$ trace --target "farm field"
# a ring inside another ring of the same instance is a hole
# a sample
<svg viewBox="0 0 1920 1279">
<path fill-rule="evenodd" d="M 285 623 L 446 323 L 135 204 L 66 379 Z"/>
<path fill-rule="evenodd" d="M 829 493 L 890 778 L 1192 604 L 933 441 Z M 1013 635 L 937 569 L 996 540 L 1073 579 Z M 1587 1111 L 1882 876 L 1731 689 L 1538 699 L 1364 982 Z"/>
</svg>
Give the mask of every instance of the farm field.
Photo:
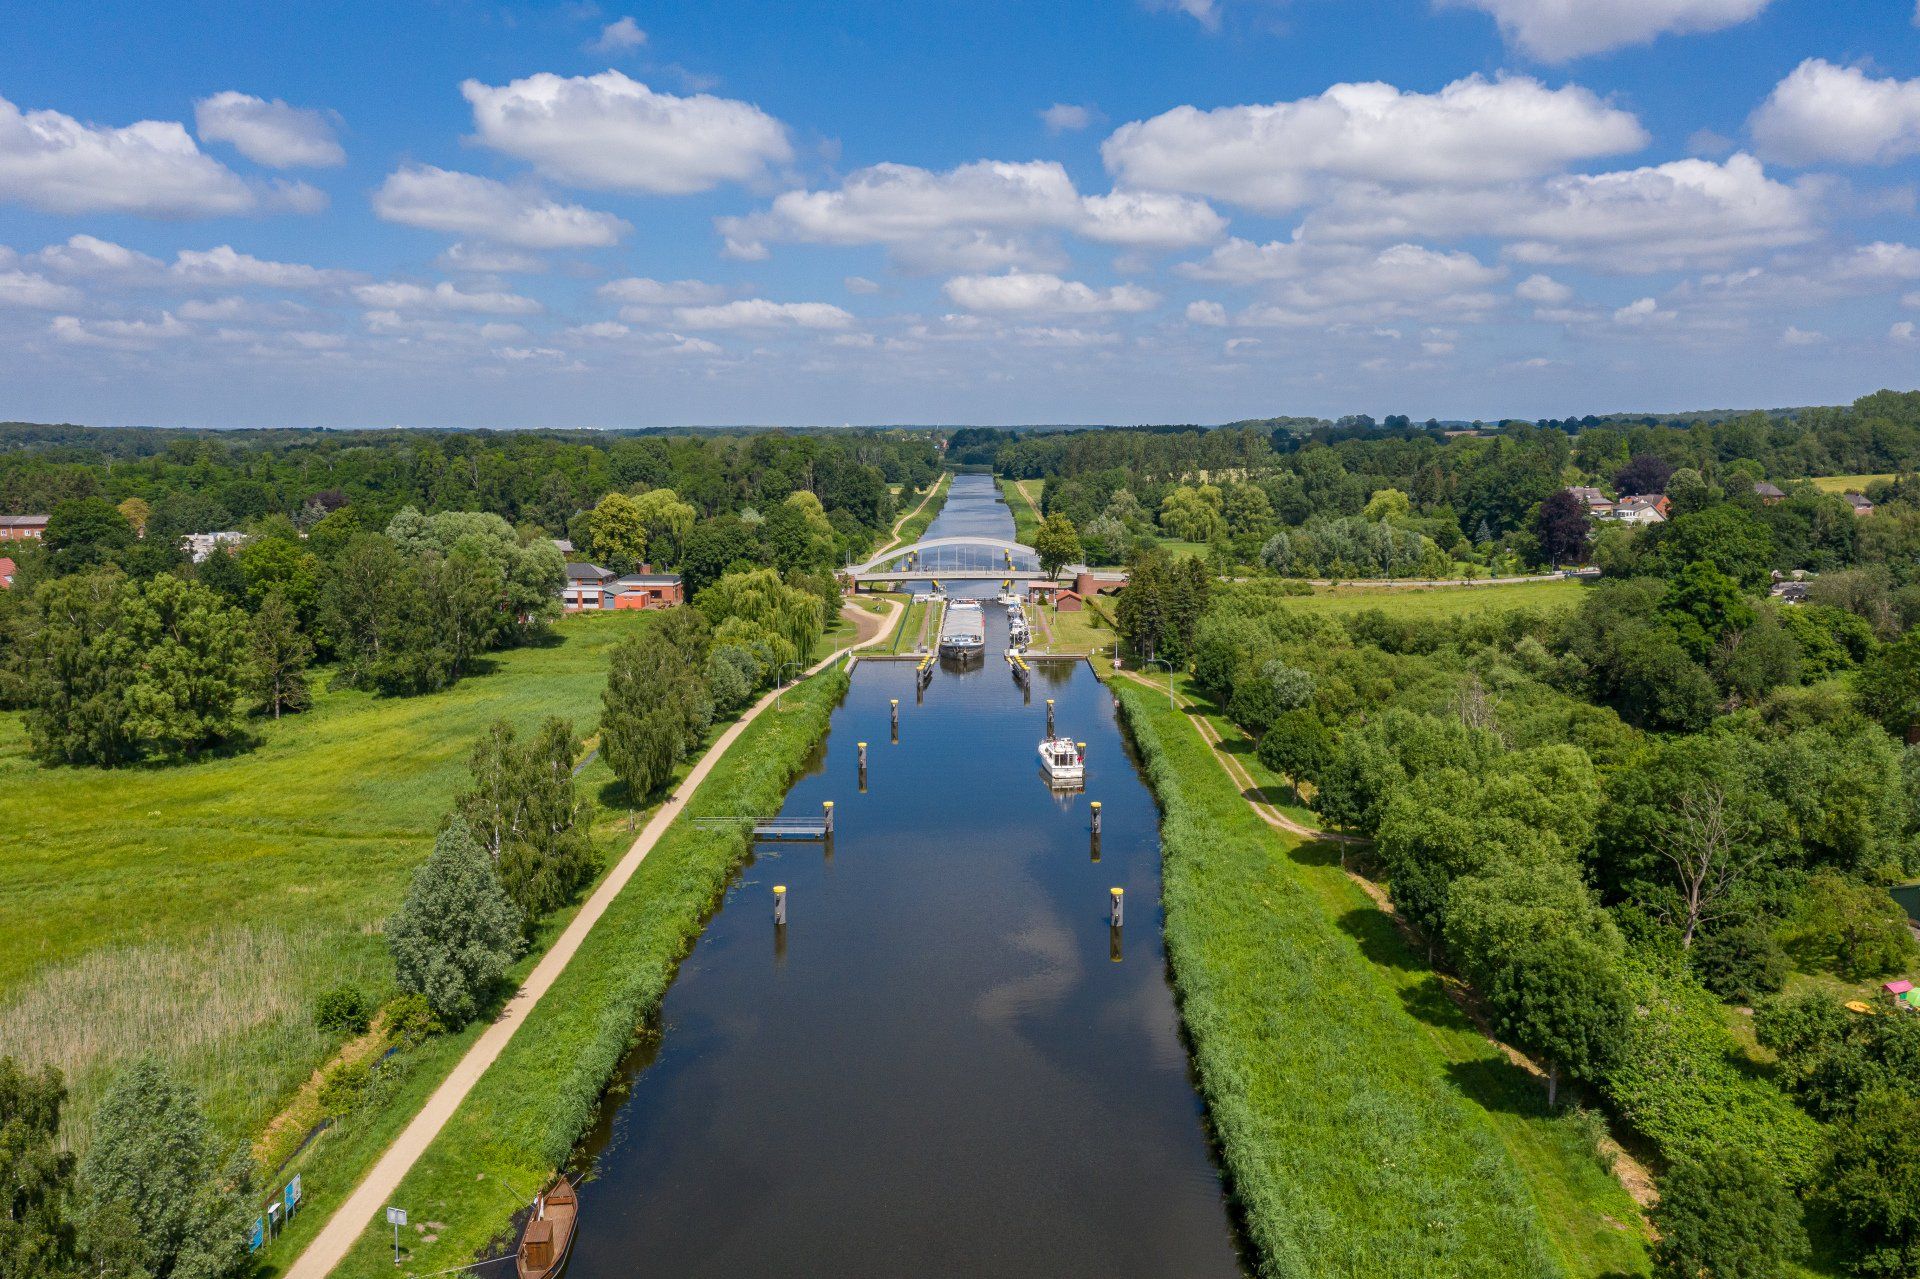
<svg viewBox="0 0 1920 1279">
<path fill-rule="evenodd" d="M 262 740 L 254 751 L 183 766 L 123 769 L 42 768 L 28 756 L 20 717 L 0 716 L 0 827 L 9 833 L 7 858 L 0 860 L 0 1041 L 66 1069 L 75 1093 L 70 1115 L 81 1135 L 111 1065 L 146 1050 L 177 1062 L 206 1094 L 217 1125 L 232 1137 L 252 1136 L 335 1045 L 311 1025 L 313 1000 L 342 980 L 385 991 L 391 979 L 380 930 L 455 793 L 465 785 L 470 745 L 498 717 L 529 728 L 549 715 L 569 716 L 583 736 L 596 721 L 608 648 L 650 620 L 639 612 L 563 619 L 551 644 L 494 654 L 490 669 L 443 693 L 397 700 L 354 691 L 319 691 L 312 711 L 257 727 Z M 627 814 L 603 811 L 595 835 L 603 850 L 619 843 Z M 613 778 L 597 759 L 581 775 L 585 794 L 596 799 Z"/>
<path fill-rule="evenodd" d="M 1828 493 L 1863 492 L 1868 484 L 1877 481 L 1893 480 L 1895 476 L 1891 473 L 1814 477 L 1811 482 L 1821 491 Z"/>
<path fill-rule="evenodd" d="M 1353 1259 L 1389 1255 L 1409 1260 L 1409 1273 L 1618 1276 L 1647 1273 L 1637 1208 L 1594 1151 L 1594 1133 L 1569 1112 L 1549 1113 L 1540 1084 L 1483 1038 L 1392 922 L 1342 869 L 1331 846 L 1298 841 L 1260 822 L 1210 755 L 1192 725 L 1151 688 L 1115 681 L 1164 809 L 1168 943 L 1204 1090 L 1263 1261 L 1276 1273 L 1345 1272 Z M 1386 1206 L 1413 1203 L 1451 1228 L 1429 1235 Z M 1307 1074 L 1324 1082 L 1305 1094 L 1288 1082 Z"/>
</svg>

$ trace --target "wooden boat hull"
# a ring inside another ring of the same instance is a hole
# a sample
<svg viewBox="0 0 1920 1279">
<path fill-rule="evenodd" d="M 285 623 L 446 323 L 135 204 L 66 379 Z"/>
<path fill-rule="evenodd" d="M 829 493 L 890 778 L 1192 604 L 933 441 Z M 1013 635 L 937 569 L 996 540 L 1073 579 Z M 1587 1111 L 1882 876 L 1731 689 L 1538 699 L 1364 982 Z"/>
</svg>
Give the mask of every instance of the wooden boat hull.
<svg viewBox="0 0 1920 1279">
<path fill-rule="evenodd" d="M 544 1211 L 528 1222 L 516 1254 L 517 1279 L 557 1279 L 567 1264 L 578 1221 L 577 1195 L 571 1182 L 562 1175 L 544 1195 Z"/>
</svg>

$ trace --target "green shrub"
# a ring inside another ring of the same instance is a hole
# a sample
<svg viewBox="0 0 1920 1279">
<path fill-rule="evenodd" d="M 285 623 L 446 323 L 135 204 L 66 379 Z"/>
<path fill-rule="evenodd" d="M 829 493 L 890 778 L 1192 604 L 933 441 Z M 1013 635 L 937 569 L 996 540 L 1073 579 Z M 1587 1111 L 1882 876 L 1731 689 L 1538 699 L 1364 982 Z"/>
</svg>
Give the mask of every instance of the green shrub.
<svg viewBox="0 0 1920 1279">
<path fill-rule="evenodd" d="M 1701 935 L 1691 949 L 1688 960 L 1703 986 L 1722 998 L 1751 1006 L 1761 996 L 1780 990 L 1790 973 L 1790 965 L 1783 950 L 1768 929 L 1756 922 L 1744 922 Z"/>
<path fill-rule="evenodd" d="M 337 986 L 322 994 L 316 1004 L 314 1018 L 316 1026 L 324 1032 L 352 1035 L 362 1034 L 368 1029 L 374 1007 L 373 999 L 358 986 L 349 983 Z"/>
<path fill-rule="evenodd" d="M 390 1042 L 404 1050 L 416 1047 L 430 1036 L 441 1032 L 444 1028 L 435 1016 L 426 996 L 413 992 L 406 992 L 394 998 L 386 1007 L 386 1031 Z"/>
</svg>

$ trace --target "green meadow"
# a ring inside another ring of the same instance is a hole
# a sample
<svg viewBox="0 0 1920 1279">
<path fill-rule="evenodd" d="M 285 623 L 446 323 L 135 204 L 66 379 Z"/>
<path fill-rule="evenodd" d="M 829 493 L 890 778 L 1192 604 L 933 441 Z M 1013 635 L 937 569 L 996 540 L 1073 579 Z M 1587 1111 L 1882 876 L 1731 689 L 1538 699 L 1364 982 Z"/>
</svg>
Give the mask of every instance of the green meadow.
<svg viewBox="0 0 1920 1279">
<path fill-rule="evenodd" d="M 1467 584 L 1425 587 L 1358 586 L 1315 587 L 1311 595 L 1282 597 L 1277 603 L 1278 607 L 1340 616 L 1377 609 L 1391 616 L 1420 620 L 1510 612 L 1525 609 L 1547 611 L 1577 605 L 1589 584 L 1577 579 L 1554 579 L 1506 584 Z"/>
<path fill-rule="evenodd" d="M 82 1142 L 101 1085 L 119 1062 L 151 1050 L 176 1063 L 201 1088 L 221 1129 L 235 1137 L 255 1135 L 338 1043 L 312 1027 L 313 999 L 342 980 L 384 993 L 392 981 L 381 929 L 455 794 L 466 785 L 470 745 L 495 718 L 529 728 L 550 714 L 570 718 L 583 736 L 595 727 L 609 646 L 650 622 L 644 613 L 612 613 L 563 619 L 548 644 L 494 654 L 485 669 L 442 694 L 389 699 L 358 691 L 319 691 L 310 713 L 254 724 L 255 748 L 185 765 L 108 770 L 42 766 L 30 757 L 20 716 L 0 714 L 0 829 L 8 833 L 0 870 L 0 1041 L 28 1061 L 59 1064 L 74 1088 L 71 1133 Z M 602 811 L 597 832 L 603 851 L 618 844 L 626 814 Z M 597 760 L 581 774 L 585 794 L 597 800 L 613 779 Z"/>
</svg>

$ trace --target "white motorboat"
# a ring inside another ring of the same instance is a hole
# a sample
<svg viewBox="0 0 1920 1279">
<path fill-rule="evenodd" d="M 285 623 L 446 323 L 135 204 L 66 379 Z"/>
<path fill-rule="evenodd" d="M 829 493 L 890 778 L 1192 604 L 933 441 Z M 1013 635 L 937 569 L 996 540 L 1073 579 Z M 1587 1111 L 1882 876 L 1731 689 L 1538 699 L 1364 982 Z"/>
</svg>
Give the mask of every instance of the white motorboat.
<svg viewBox="0 0 1920 1279">
<path fill-rule="evenodd" d="M 1085 781 L 1084 756 L 1077 743 L 1066 737 L 1052 737 L 1041 740 L 1038 748 L 1042 769 L 1051 784 L 1058 786 L 1079 786 Z"/>
</svg>

